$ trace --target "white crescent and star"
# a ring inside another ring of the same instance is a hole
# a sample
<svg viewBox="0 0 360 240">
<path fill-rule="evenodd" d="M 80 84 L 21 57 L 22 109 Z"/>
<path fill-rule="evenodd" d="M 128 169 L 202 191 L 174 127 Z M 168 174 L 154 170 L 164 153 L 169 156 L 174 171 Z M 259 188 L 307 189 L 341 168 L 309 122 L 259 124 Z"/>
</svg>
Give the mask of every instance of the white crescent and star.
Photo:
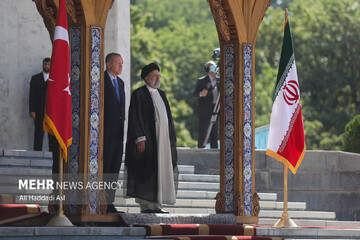
<svg viewBox="0 0 360 240">
<path fill-rule="evenodd" d="M 68 83 L 67 87 L 62 91 L 68 92 L 68 95 L 71 95 L 70 86 L 70 81 L 71 79 L 68 73 Z"/>
<path fill-rule="evenodd" d="M 54 34 L 54 44 L 56 40 L 63 40 L 67 42 L 69 45 L 69 40 L 68 33 L 67 29 L 64 28 L 60 26 L 56 26 Z M 63 90 L 63 91 L 68 93 L 68 95 L 71 95 L 70 84 L 71 79 L 69 73 L 67 74 L 68 78 L 68 85 Z M 55 80 L 49 78 L 48 81 L 53 82 L 55 82 Z"/>
</svg>

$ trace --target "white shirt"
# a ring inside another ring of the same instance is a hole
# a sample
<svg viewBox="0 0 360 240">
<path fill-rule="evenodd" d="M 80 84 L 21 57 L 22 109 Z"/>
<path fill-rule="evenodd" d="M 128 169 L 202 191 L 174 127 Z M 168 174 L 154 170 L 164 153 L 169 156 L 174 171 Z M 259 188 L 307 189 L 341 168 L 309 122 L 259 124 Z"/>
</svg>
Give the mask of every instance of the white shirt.
<svg viewBox="0 0 360 240">
<path fill-rule="evenodd" d="M 47 81 L 49 77 L 49 73 L 47 73 L 43 72 L 44 81 Z"/>
<path fill-rule="evenodd" d="M 108 74 L 111 80 L 112 85 L 115 87 L 114 84 L 113 79 L 116 78 L 116 79 L 118 78 L 113 76 L 107 71 Z"/>
<path fill-rule="evenodd" d="M 209 75 L 210 81 L 213 88 L 212 90 L 213 94 L 213 104 L 216 104 L 216 102 L 218 95 L 217 83 L 217 79 L 216 78 Z"/>
</svg>

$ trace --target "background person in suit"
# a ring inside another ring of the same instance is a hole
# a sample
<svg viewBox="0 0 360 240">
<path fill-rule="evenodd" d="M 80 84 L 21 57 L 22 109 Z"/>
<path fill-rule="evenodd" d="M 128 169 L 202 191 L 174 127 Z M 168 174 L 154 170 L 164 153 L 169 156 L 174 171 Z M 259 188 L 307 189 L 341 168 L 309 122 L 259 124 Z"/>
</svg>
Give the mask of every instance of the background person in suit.
<svg viewBox="0 0 360 240">
<path fill-rule="evenodd" d="M 123 152 L 124 120 L 125 120 L 125 98 L 124 83 L 122 79 L 117 76 L 122 73 L 123 65 L 123 59 L 121 55 L 117 53 L 110 53 L 105 57 L 106 66 L 106 70 L 104 74 L 104 136 L 103 159 L 103 172 L 105 181 L 112 182 L 117 181 L 122 160 Z M 107 189 L 106 192 L 107 208 L 106 213 L 118 213 L 113 203 L 115 198 L 115 193 L 116 189 Z"/>
<path fill-rule="evenodd" d="M 205 72 L 208 74 L 198 79 L 195 90 L 194 89 L 193 96 L 199 98 L 198 103 L 198 116 L 199 120 L 198 124 L 198 148 L 204 148 L 203 144 L 204 142 L 206 133 L 209 126 L 211 117 L 213 112 L 220 89 L 220 85 L 219 78 L 216 77 L 217 71 L 217 64 L 213 61 L 209 61 L 205 63 Z M 217 149 L 218 147 L 218 117 L 213 125 L 209 136 L 210 142 L 210 147 Z"/>
<path fill-rule="evenodd" d="M 33 150 L 36 151 L 42 151 L 43 143 L 44 132 L 43 127 L 44 114 L 46 98 L 47 85 L 47 81 L 49 77 L 50 65 L 50 58 L 43 58 L 43 71 L 37 74 L 32 76 L 30 83 L 29 106 L 29 110 L 30 116 L 34 121 L 35 128 Z M 49 147 L 51 151 L 51 144 L 52 146 L 51 140 L 49 135 Z"/>
<path fill-rule="evenodd" d="M 45 112 L 46 97 L 47 89 L 47 81 L 49 77 L 50 68 L 51 62 L 51 58 L 43 58 L 43 71 L 37 74 L 32 76 L 30 83 L 29 106 L 30 117 L 34 120 L 35 128 L 34 140 L 33 151 L 42 151 L 43 145 L 43 139 L 44 135 L 43 124 Z M 49 149 L 52 153 L 53 164 L 52 167 L 53 179 L 56 183 L 58 181 L 59 165 L 59 146 L 55 136 L 48 134 Z M 49 203 L 49 212 L 57 211 L 58 206 L 53 203 Z M 58 196 L 58 191 L 54 190 L 52 195 Z"/>
</svg>

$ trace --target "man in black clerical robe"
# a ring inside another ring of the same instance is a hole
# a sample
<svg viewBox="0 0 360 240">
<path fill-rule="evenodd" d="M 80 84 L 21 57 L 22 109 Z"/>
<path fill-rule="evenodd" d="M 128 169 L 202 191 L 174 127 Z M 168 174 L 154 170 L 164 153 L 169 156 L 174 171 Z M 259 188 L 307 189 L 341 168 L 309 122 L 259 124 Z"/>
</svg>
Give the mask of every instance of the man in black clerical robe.
<svg viewBox="0 0 360 240">
<path fill-rule="evenodd" d="M 142 68 L 141 77 L 145 80 L 146 85 L 135 90 L 131 97 L 129 111 L 128 130 L 125 159 L 125 163 L 127 170 L 127 196 L 136 198 L 136 202 L 140 204 L 141 213 L 168 213 L 161 208 L 163 204 L 174 204 L 176 200 L 177 164 L 176 135 L 169 103 L 164 92 L 159 89 L 160 83 L 160 69 L 154 62 Z M 159 127 L 161 124 L 161 118 L 166 123 L 165 130 Z M 166 176 L 164 179 L 160 176 Z"/>
</svg>

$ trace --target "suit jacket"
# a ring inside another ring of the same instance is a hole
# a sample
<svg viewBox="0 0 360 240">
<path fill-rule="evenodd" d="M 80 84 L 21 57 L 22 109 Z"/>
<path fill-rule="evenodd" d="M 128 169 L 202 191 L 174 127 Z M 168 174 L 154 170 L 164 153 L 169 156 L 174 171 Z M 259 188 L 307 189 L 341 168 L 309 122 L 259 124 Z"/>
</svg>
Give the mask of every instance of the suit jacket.
<svg viewBox="0 0 360 240">
<path fill-rule="evenodd" d="M 35 112 L 37 116 L 43 116 L 44 114 L 46 98 L 47 82 L 45 82 L 42 71 L 41 72 L 37 74 L 32 76 L 30 83 L 29 105 L 29 112 Z M 38 117 L 35 118 L 39 119 Z"/>
<path fill-rule="evenodd" d="M 104 76 L 104 144 L 106 144 L 106 141 L 115 138 L 120 137 L 123 139 L 124 130 L 125 110 L 125 97 L 124 84 L 123 80 L 117 77 L 118 87 L 119 85 L 120 98 L 120 102 L 118 101 L 116 91 L 110 78 L 106 70 Z"/>
<path fill-rule="evenodd" d="M 156 135 L 155 116 L 155 108 L 149 91 L 146 86 L 143 86 L 134 91 L 131 96 L 129 111 L 128 131 L 127 138 L 125 159 L 125 163 L 128 173 L 127 186 L 127 196 L 136 197 L 153 202 L 157 202 L 158 164 L 158 151 Z M 160 95 L 166 107 L 168 120 L 169 132 L 169 139 L 171 148 L 172 162 L 174 170 L 177 169 L 176 133 L 170 108 L 168 101 L 164 92 L 158 89 Z M 136 139 L 142 136 L 146 136 L 145 149 L 143 153 L 138 152 L 135 143 Z M 175 180 L 177 178 L 176 172 L 174 173 Z"/>
<path fill-rule="evenodd" d="M 213 102 L 214 100 L 214 96 L 212 92 L 213 88 L 211 84 L 209 74 L 198 79 L 195 90 L 194 89 L 193 96 L 199 98 L 198 103 L 198 117 L 201 118 L 211 118 L 212 113 L 215 105 Z M 209 91 L 206 97 L 200 97 L 200 92 L 205 89 Z M 220 84 L 218 78 L 216 83 L 218 90 L 219 91 L 220 91 L 219 84 Z"/>
</svg>

